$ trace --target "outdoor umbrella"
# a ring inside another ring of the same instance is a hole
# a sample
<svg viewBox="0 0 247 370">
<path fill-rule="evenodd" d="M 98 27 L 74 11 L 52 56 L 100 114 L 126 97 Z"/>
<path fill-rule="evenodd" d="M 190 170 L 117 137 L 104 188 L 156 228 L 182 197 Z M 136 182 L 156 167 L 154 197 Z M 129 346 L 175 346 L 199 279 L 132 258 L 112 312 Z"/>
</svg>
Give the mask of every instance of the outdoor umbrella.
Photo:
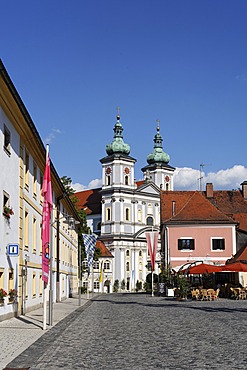
<svg viewBox="0 0 247 370">
<path fill-rule="evenodd" d="M 202 263 L 198 265 L 195 265 L 185 270 L 182 271 L 185 272 L 189 274 L 207 274 L 217 272 L 222 272 L 222 266 L 218 266 L 210 264 Z"/>
<path fill-rule="evenodd" d="M 232 263 L 227 264 L 222 267 L 222 271 L 237 272 L 247 272 L 247 263 L 239 262 L 241 261 L 237 261 Z"/>
</svg>

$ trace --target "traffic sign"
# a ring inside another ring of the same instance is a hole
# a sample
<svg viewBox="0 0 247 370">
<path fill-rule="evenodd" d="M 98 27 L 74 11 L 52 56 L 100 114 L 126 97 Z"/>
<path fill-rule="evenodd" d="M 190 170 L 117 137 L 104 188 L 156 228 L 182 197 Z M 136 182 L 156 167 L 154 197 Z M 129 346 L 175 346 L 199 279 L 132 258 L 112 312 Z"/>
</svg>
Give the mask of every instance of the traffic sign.
<svg viewBox="0 0 247 370">
<path fill-rule="evenodd" d="M 8 244 L 7 249 L 7 254 L 10 256 L 18 256 L 19 254 L 19 244 Z"/>
</svg>

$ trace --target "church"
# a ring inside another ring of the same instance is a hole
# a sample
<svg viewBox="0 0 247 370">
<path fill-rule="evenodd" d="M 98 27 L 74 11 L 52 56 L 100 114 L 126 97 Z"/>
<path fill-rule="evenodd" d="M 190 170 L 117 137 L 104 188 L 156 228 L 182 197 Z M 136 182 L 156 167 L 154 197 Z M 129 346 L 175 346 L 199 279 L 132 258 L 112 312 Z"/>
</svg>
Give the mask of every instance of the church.
<svg viewBox="0 0 247 370">
<path fill-rule="evenodd" d="M 153 140 L 154 142 L 153 152 L 147 156 L 147 165 L 141 169 L 143 173 L 143 180 L 135 181 L 135 167 L 136 159 L 130 156 L 130 146 L 123 139 L 123 128 L 118 114 L 114 129 L 113 141 L 106 146 L 106 156 L 100 160 L 102 167 L 102 187 L 78 192 L 74 195 L 79 199 L 78 204 L 80 208 L 85 210 L 87 214 L 87 221 L 93 233 L 97 234 L 100 241 L 104 244 L 114 257 L 109 262 L 108 266 L 110 274 L 110 292 L 116 279 L 120 283 L 125 281 L 125 291 L 135 291 L 137 281 L 142 288 L 146 278 L 152 268 L 148 251 L 145 233 L 152 231 L 160 231 L 160 190 L 173 190 L 173 177 L 175 168 L 169 165 L 170 157 L 163 149 L 163 138 L 161 137 L 159 124 Z M 161 242 L 159 238 L 155 266 L 155 274 L 159 273 L 161 258 Z M 94 281 L 100 278 L 100 271 L 96 271 Z"/>
</svg>

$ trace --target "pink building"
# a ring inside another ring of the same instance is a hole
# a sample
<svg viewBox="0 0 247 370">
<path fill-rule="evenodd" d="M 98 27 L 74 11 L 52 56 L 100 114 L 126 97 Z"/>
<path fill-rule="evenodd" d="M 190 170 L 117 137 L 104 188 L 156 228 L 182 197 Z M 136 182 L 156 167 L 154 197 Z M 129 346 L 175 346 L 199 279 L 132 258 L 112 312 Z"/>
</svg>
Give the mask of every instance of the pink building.
<svg viewBox="0 0 247 370">
<path fill-rule="evenodd" d="M 177 269 L 188 262 L 203 261 L 207 263 L 224 264 L 226 260 L 231 258 L 241 247 L 247 243 L 247 202 L 245 198 L 247 183 L 242 183 L 242 190 L 228 191 L 213 191 L 213 184 L 207 184 L 206 192 L 192 191 L 161 191 L 161 220 L 162 248 L 164 263 L 166 267 L 169 263 L 172 268 Z"/>
</svg>

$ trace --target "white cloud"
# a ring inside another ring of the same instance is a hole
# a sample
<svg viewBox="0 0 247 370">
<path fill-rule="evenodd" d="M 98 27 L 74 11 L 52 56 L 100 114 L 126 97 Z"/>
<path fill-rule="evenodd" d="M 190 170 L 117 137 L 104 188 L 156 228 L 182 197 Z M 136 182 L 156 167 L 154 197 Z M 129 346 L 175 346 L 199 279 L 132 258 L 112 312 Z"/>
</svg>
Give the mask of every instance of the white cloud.
<svg viewBox="0 0 247 370">
<path fill-rule="evenodd" d="M 201 173 L 202 177 L 201 182 L 201 187 L 204 191 L 206 183 L 213 183 L 214 189 L 227 190 L 236 189 L 240 187 L 241 182 L 247 180 L 247 169 L 242 165 L 236 165 L 231 168 L 223 170 L 219 170 L 218 172 L 210 172 L 207 174 L 204 172 Z M 200 176 L 200 171 L 190 168 L 177 168 L 174 175 L 174 190 L 200 190 L 200 184 L 199 180 Z"/>
<path fill-rule="evenodd" d="M 84 190 L 98 188 L 102 186 L 102 180 L 100 179 L 93 179 L 95 180 L 91 180 L 87 186 L 79 183 L 72 183 L 71 186 L 76 192 L 82 191 Z"/>
<path fill-rule="evenodd" d="M 45 144 L 49 144 L 55 139 L 57 135 L 62 133 L 63 132 L 59 129 L 54 128 L 47 136 L 44 141 Z"/>
</svg>

